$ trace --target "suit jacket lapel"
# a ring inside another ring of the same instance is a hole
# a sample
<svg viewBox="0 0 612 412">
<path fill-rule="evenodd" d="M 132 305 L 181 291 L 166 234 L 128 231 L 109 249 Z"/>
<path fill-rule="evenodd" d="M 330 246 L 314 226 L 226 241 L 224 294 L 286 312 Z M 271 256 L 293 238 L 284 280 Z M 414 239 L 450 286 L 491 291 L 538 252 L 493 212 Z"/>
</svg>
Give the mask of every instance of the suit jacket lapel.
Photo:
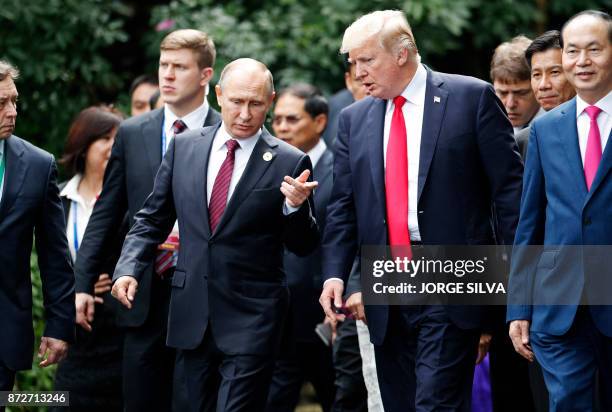
<svg viewBox="0 0 612 412">
<path fill-rule="evenodd" d="M 385 194 L 384 161 L 384 120 L 387 101 L 380 99 L 375 99 L 371 107 L 367 116 L 366 125 L 367 135 L 366 133 L 367 146 L 370 153 L 370 164 L 373 181 L 373 187 L 380 204 L 384 211 L 386 207 Z"/>
<path fill-rule="evenodd" d="M 574 98 L 569 105 L 561 110 L 559 122 L 557 122 L 558 133 L 555 134 L 567 157 L 568 162 L 567 165 L 568 171 L 579 193 L 584 197 L 587 193 L 586 183 L 584 177 L 584 171 L 580 151 L 575 112 L 576 114 L 576 100 Z"/>
<path fill-rule="evenodd" d="M 426 182 L 433 156 L 435 152 L 436 146 L 444 116 L 447 100 L 448 92 L 440 87 L 443 83 L 442 79 L 433 71 L 427 69 L 427 82 L 425 96 L 423 121 L 421 135 L 421 142 L 419 160 L 418 191 L 417 199 L 420 199 L 423 188 Z"/>
<path fill-rule="evenodd" d="M 158 110 L 157 113 L 151 112 L 151 116 L 141 125 L 142 132 L 141 137 L 143 146 L 148 158 L 153 177 L 157 174 L 162 159 L 161 150 L 162 139 L 161 139 L 164 116 L 163 108 Z"/>
<path fill-rule="evenodd" d="M 262 133 L 255 146 L 242 175 L 229 201 L 213 236 L 221 231 L 225 225 L 231 218 L 239 206 L 250 193 L 263 174 L 274 161 L 276 156 L 276 151 L 273 149 L 278 146 L 274 138 L 264 128 Z M 264 160 L 263 156 L 268 151 L 272 156 L 271 160 Z"/>
<path fill-rule="evenodd" d="M 193 164 L 198 168 L 194 174 L 196 181 L 195 185 L 196 195 L 196 199 L 201 199 L 204 213 L 202 215 L 204 220 L 205 234 L 208 238 L 211 235 L 208 211 L 207 186 L 207 178 L 208 164 L 213 141 L 216 134 L 219 128 L 220 124 L 211 131 L 206 132 L 202 131 L 201 135 L 197 142 L 195 142 L 194 155 L 196 159 Z"/>
<path fill-rule="evenodd" d="M 12 135 L 5 141 L 6 163 L 2 198 L 0 202 L 0 216 L 4 216 L 8 212 L 15 201 L 19 193 L 24 182 L 28 166 L 27 162 L 22 158 L 25 151 L 22 142 Z"/>
<path fill-rule="evenodd" d="M 333 156 L 330 150 L 326 149 L 319 160 L 313 171 L 313 180 L 318 181 L 320 187 L 328 178 L 330 178 L 332 174 L 333 160 Z"/>
</svg>

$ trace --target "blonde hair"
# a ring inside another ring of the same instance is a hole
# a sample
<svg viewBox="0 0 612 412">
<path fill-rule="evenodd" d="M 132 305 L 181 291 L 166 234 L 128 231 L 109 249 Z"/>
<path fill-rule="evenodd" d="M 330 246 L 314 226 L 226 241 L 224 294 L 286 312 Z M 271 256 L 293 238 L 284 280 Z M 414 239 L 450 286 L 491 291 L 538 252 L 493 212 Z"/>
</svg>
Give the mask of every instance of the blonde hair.
<svg viewBox="0 0 612 412">
<path fill-rule="evenodd" d="M 214 66 L 216 55 L 216 51 L 214 43 L 212 39 L 207 33 L 193 29 L 183 29 L 171 32 L 161 41 L 160 48 L 161 51 L 168 50 L 189 49 L 193 50 L 196 55 L 198 66 L 201 69 Z"/>
<path fill-rule="evenodd" d="M 519 35 L 506 42 L 502 43 L 496 48 L 492 58 L 491 64 L 490 75 L 492 81 L 497 81 L 507 84 L 512 84 L 523 81 L 530 80 L 531 76 L 531 71 L 525 56 L 525 52 L 532 42 L 532 40 L 523 35 Z"/>
<path fill-rule="evenodd" d="M 352 49 L 360 47 L 367 41 L 373 37 L 376 36 L 380 46 L 389 52 L 394 54 L 403 49 L 411 50 L 418 55 L 418 49 L 410 26 L 404 13 L 399 10 L 384 10 L 370 13 L 361 17 L 351 24 L 345 31 L 340 52 L 347 53 Z"/>
</svg>

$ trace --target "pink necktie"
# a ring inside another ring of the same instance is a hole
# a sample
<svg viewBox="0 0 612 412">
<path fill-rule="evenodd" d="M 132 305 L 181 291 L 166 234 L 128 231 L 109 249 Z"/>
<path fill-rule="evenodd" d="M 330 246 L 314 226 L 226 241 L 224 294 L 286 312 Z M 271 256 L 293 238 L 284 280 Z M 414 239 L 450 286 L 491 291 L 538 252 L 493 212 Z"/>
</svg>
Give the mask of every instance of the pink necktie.
<svg viewBox="0 0 612 412">
<path fill-rule="evenodd" d="M 230 138 L 226 143 L 228 149 L 226 157 L 219 170 L 214 183 L 209 204 L 209 220 L 211 233 L 214 232 L 222 216 L 226 206 L 229 187 L 233 173 L 235 157 L 235 150 L 240 147 L 238 141 Z"/>
<path fill-rule="evenodd" d="M 584 173 L 587 186 L 587 189 L 590 190 L 593 181 L 596 175 L 599 164 L 601 160 L 602 154 L 601 138 L 599 128 L 597 122 L 597 117 L 602 110 L 596 106 L 588 106 L 585 110 L 590 119 L 590 126 L 584 162 Z"/>
<path fill-rule="evenodd" d="M 392 253 L 393 257 L 412 257 L 408 227 L 408 173 L 407 140 L 406 128 L 402 108 L 406 100 L 403 96 L 396 96 L 394 100 L 394 110 L 392 118 L 387 149 L 385 180 L 387 221 L 389 240 L 389 245 L 393 248 Z"/>
</svg>

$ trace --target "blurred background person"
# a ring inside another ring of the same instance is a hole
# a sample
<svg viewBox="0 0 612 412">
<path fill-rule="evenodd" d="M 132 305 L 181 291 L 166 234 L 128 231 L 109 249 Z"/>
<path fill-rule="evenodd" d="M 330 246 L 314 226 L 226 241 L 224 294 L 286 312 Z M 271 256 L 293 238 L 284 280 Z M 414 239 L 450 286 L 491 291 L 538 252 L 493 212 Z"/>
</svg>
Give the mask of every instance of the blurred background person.
<svg viewBox="0 0 612 412">
<path fill-rule="evenodd" d="M 552 30 L 546 32 L 535 39 L 525 51 L 525 58 L 530 68 L 531 78 L 531 85 L 535 98 L 543 111 L 549 111 L 574 97 L 576 93 L 574 88 L 568 81 L 562 66 L 562 52 L 560 44 L 560 32 L 556 30 Z M 515 136 L 521 153 L 524 160 L 526 155 L 529 135 L 531 127 L 529 126 L 518 132 Z"/>
<path fill-rule="evenodd" d="M 158 81 L 155 76 L 147 74 L 143 74 L 134 79 L 130 87 L 129 95 L 130 93 L 131 107 L 130 112 L 131 116 L 136 116 L 152 110 L 154 107 L 150 105 L 150 99 L 156 91 L 159 93 Z"/>
<path fill-rule="evenodd" d="M 121 364 L 122 334 L 115 324 L 115 300 L 110 298 L 111 279 L 108 274 L 112 272 L 118 253 L 113 258 L 109 258 L 107 268 L 99 277 L 95 285 L 96 304 L 96 316 L 91 326 L 91 332 L 78 327 L 75 344 L 70 347 L 67 358 L 59 364 L 55 378 L 55 390 L 63 390 L 70 391 L 70 406 L 72 411 L 121 411 L 123 407 L 121 391 Z M 109 158 L 116 133 L 123 116 L 116 110 L 106 106 L 95 106 L 83 110 L 75 118 L 69 130 L 63 157 L 60 161 L 72 178 L 60 185 L 60 196 L 63 204 L 66 223 L 65 231 L 68 240 L 71 258 L 74 262 L 94 205 L 102 188 L 104 172 Z M 121 239 L 118 239 L 117 252 L 119 252 Z"/>
<path fill-rule="evenodd" d="M 284 266 L 291 298 L 288 328 L 289 337 L 286 345 L 276 363 L 266 408 L 270 412 L 293 411 L 298 403 L 301 386 L 307 381 L 312 383 L 323 411 L 329 411 L 334 399 L 334 374 L 331 348 L 325 345 L 315 332 L 317 324 L 323 322 L 325 317 L 317 301 L 322 289 L 320 248 L 305 257 L 301 257 L 285 249 Z M 331 191 L 332 184 L 333 156 L 321 136 L 327 124 L 328 105 L 326 100 L 317 88 L 311 85 L 302 83 L 293 85 L 280 91 L 276 102 L 272 124 L 275 136 L 292 145 L 309 155 L 313 168 L 313 179 L 319 183 L 314 196 L 315 209 L 319 231 L 325 226 L 325 212 Z"/>
<path fill-rule="evenodd" d="M 161 99 L 161 94 L 159 90 L 158 90 L 150 97 L 149 102 L 149 104 L 151 108 L 151 110 L 162 108 L 164 106 L 164 102 L 162 98 Z"/>
<path fill-rule="evenodd" d="M 532 90 L 530 81 L 531 77 L 529 67 L 525 59 L 524 53 L 532 40 L 520 34 L 507 42 L 502 43 L 496 48 L 492 58 L 490 76 L 496 93 L 503 103 L 515 134 L 520 130 L 528 126 L 540 109 Z"/>
</svg>

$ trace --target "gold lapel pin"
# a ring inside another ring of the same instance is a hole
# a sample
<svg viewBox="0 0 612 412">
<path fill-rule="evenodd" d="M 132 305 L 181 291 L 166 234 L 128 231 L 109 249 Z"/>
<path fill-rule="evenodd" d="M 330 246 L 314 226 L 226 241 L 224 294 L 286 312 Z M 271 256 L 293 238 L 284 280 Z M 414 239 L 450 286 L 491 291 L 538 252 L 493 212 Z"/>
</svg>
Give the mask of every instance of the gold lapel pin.
<svg viewBox="0 0 612 412">
<path fill-rule="evenodd" d="M 263 160 L 267 162 L 271 160 L 272 160 L 273 156 L 271 152 L 265 152 L 263 155 Z"/>
</svg>

